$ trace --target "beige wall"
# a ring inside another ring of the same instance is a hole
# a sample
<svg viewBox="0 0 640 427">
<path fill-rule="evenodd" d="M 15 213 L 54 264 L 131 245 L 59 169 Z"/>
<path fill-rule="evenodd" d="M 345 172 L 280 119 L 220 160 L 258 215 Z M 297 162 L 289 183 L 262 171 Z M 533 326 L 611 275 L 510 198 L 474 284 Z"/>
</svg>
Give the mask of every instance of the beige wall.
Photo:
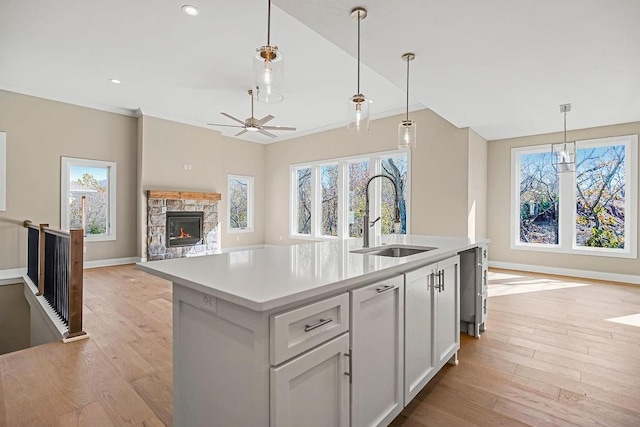
<svg viewBox="0 0 640 427">
<path fill-rule="evenodd" d="M 593 271 L 612 273 L 636 275 L 640 274 L 640 264 L 637 259 L 628 259 L 580 255 L 552 254 L 530 251 L 510 249 L 510 188 L 511 148 L 516 147 L 539 145 L 562 141 L 563 133 L 553 133 L 519 138 L 490 141 L 488 145 L 488 184 L 489 188 L 488 201 L 488 236 L 491 240 L 491 248 L 490 257 L 491 261 Z M 640 122 L 570 131 L 567 135 L 568 139 L 573 140 L 590 139 L 635 134 L 640 134 Z"/>
<path fill-rule="evenodd" d="M 265 180 L 264 145 L 223 136 L 217 131 L 142 115 L 138 120 L 139 126 L 138 148 L 140 169 L 138 200 L 138 221 L 140 225 L 139 242 L 139 256 L 146 259 L 146 190 L 173 190 L 215 192 L 222 192 L 222 199 L 218 204 L 218 216 L 221 228 L 222 248 L 253 245 L 264 243 L 264 206 Z M 254 195 L 255 201 L 254 232 L 227 233 L 227 174 L 233 174 L 253 176 L 255 187 Z M 191 165 L 191 170 L 184 170 L 184 163 Z"/>
<path fill-rule="evenodd" d="M 0 270 L 26 266 L 26 230 L 20 226 L 22 220 L 29 219 L 36 223 L 47 223 L 56 228 L 60 226 L 60 157 L 64 156 L 113 161 L 117 163 L 117 241 L 87 242 L 86 261 L 132 257 L 136 255 L 136 224 L 135 217 L 136 195 L 136 119 L 120 115 L 0 90 L 0 130 L 7 133 L 7 211 L 0 213 Z"/>
<path fill-rule="evenodd" d="M 411 234 L 466 236 L 468 232 L 467 198 L 468 172 L 467 168 L 469 135 L 468 130 L 457 128 L 430 110 L 426 109 L 411 114 L 418 125 L 418 135 L 417 148 L 411 152 Z M 388 118 L 372 121 L 370 131 L 366 134 L 358 135 L 348 133 L 345 127 L 272 144 L 266 146 L 267 189 L 265 222 L 268 226 L 265 233 L 265 242 L 272 244 L 285 244 L 293 242 L 289 237 L 289 165 L 299 163 L 369 153 L 393 150 L 397 148 L 397 126 L 402 116 Z"/>
<path fill-rule="evenodd" d="M 487 238 L 487 155 L 488 145 L 487 141 L 471 129 L 469 129 L 468 177 L 468 237 L 473 238 Z"/>
</svg>

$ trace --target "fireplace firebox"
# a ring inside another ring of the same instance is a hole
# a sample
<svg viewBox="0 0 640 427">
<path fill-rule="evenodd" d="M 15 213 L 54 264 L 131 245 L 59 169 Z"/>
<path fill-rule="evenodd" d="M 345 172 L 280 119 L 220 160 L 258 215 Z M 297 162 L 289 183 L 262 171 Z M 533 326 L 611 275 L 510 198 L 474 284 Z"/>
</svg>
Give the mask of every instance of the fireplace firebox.
<svg viewBox="0 0 640 427">
<path fill-rule="evenodd" d="M 203 212 L 166 212 L 166 247 L 185 246 L 190 246 L 202 243 L 203 216 Z"/>
</svg>

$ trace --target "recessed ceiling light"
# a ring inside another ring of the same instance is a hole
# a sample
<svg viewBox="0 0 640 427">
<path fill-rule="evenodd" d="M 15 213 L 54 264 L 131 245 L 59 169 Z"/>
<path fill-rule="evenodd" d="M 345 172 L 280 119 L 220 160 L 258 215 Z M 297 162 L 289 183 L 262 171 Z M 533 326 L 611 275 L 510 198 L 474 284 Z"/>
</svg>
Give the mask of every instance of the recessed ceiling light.
<svg viewBox="0 0 640 427">
<path fill-rule="evenodd" d="M 121 82 L 120 80 L 116 79 L 109 79 L 110 82 L 116 84 L 120 84 Z"/>
<path fill-rule="evenodd" d="M 184 13 L 190 16 L 196 16 L 199 14 L 199 10 L 194 6 L 190 5 L 183 5 L 182 8 L 181 8 Z"/>
</svg>

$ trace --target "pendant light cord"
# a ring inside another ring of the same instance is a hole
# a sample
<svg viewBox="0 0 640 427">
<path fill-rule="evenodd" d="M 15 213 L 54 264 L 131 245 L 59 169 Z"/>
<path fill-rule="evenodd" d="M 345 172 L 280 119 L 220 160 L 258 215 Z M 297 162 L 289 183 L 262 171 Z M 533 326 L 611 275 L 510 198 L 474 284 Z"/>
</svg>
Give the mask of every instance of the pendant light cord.
<svg viewBox="0 0 640 427">
<path fill-rule="evenodd" d="M 408 117 L 409 110 L 408 112 L 409 104 L 409 64 L 410 60 L 408 56 L 407 56 L 406 62 L 407 60 L 407 82 L 406 101 L 406 119 L 407 123 L 409 120 L 409 115 Z"/>
<path fill-rule="evenodd" d="M 271 9 L 271 0 L 269 0 L 268 3 L 268 19 L 267 38 L 267 44 L 269 47 L 270 43 L 270 27 Z"/>
<path fill-rule="evenodd" d="M 361 13 L 362 12 L 358 11 L 358 23 L 357 27 L 358 31 L 357 48 L 358 52 L 357 53 L 357 94 L 360 94 L 360 31 Z"/>
<path fill-rule="evenodd" d="M 564 111 L 564 151 L 566 152 L 567 135 L 566 126 L 566 111 Z"/>
</svg>

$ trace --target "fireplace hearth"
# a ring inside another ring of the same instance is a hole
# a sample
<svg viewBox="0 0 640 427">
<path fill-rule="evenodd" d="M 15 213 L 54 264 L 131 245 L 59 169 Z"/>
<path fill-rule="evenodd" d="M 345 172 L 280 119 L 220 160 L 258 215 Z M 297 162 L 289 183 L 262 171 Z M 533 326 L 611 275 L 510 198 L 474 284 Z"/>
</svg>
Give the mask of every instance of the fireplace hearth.
<svg viewBox="0 0 640 427">
<path fill-rule="evenodd" d="M 202 243 L 202 232 L 203 212 L 168 212 L 166 214 L 166 239 L 167 247 L 182 246 L 190 246 Z"/>
</svg>

